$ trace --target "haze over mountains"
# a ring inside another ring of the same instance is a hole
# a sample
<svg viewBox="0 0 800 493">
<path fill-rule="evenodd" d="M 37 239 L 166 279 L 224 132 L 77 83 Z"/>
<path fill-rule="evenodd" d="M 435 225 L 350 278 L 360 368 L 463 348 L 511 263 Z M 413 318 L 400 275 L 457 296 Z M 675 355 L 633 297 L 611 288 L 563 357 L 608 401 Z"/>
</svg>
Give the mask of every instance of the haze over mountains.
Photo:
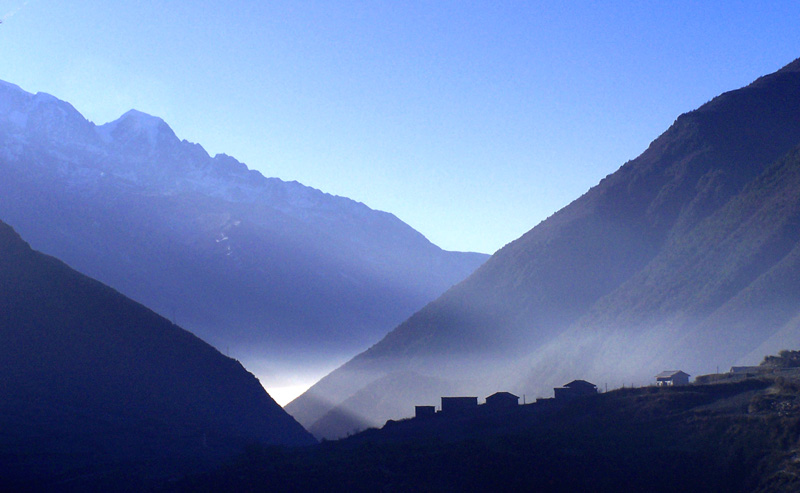
<svg viewBox="0 0 800 493">
<path fill-rule="evenodd" d="M 106 480 L 117 490 L 127 477 L 142 481 L 209 467 L 240 453 L 247 444 L 313 445 L 314 439 L 270 398 L 256 379 L 236 361 L 223 355 L 200 339 L 112 289 L 77 272 L 56 259 L 32 250 L 11 227 L 0 221 L 0 359 L 3 363 L 0 392 L 0 488 L 4 491 L 65 491 L 102 490 Z M 144 490 L 142 483 L 127 483 L 132 492 Z"/>
<path fill-rule="evenodd" d="M 341 197 L 332 196 L 294 182 L 265 177 L 226 155 L 209 156 L 200 145 L 179 140 L 163 120 L 132 110 L 115 121 L 98 127 L 81 116 L 71 105 L 46 94 L 30 94 L 11 84 L 0 82 L 0 218 L 16 228 L 32 246 L 109 285 L 186 328 L 224 352 L 239 359 L 271 389 L 317 378 L 374 342 L 423 305 L 469 274 L 486 259 L 486 255 L 443 251 L 394 216 Z"/>
<path fill-rule="evenodd" d="M 799 59 L 774 74 L 760 78 L 747 87 L 721 95 L 696 110 L 683 115 L 640 156 L 627 163 L 588 192 L 498 252 L 474 274 L 405 321 L 373 347 L 344 364 L 286 407 L 290 412 L 318 437 L 334 437 L 411 414 L 414 405 L 436 404 L 440 395 L 488 395 L 500 389 L 530 396 L 550 396 L 553 388 L 578 377 L 609 387 L 648 382 L 661 370 L 680 368 L 694 375 L 737 364 L 755 364 L 766 354 L 800 344 L 800 152 L 800 65 Z"/>
</svg>

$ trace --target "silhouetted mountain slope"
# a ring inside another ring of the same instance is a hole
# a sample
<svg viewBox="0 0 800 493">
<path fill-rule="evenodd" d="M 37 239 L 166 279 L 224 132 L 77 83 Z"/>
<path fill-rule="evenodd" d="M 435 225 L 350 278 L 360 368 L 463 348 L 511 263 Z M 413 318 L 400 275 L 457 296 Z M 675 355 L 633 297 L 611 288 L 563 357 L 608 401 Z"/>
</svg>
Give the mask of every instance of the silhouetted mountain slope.
<svg viewBox="0 0 800 493">
<path fill-rule="evenodd" d="M 208 156 L 201 146 L 179 140 L 163 120 L 132 110 L 115 121 L 98 127 L 81 116 L 71 105 L 46 94 L 29 94 L 10 84 L 0 82 L 0 218 L 13 226 L 36 248 L 109 285 L 180 324 L 222 350 L 228 350 L 272 385 L 287 384 L 280 377 L 304 370 L 318 376 L 371 344 L 415 311 L 469 274 L 486 259 L 485 255 L 442 251 L 393 215 L 292 182 L 265 177 L 226 155 Z"/>
<path fill-rule="evenodd" d="M 408 368 L 438 378 L 469 381 L 478 393 L 500 386 L 522 393 L 545 394 L 559 382 L 580 376 L 616 385 L 647 379 L 665 368 L 681 366 L 691 373 L 737 362 L 780 329 L 786 337 L 797 333 L 797 324 L 786 326 L 800 305 L 793 250 L 797 241 L 795 171 L 798 166 L 796 153 L 785 155 L 800 143 L 800 60 L 744 88 L 723 94 L 694 111 L 680 116 L 645 152 L 511 244 L 502 249 L 469 278 L 411 317 L 369 350 L 344 365 L 287 407 L 303 423 L 323 436 L 324 423 L 317 423 L 327 405 L 390 373 Z M 374 411 L 371 402 L 360 402 L 343 411 L 374 425 L 390 417 Z M 773 313 L 770 303 L 781 303 L 781 315 L 762 317 L 763 313 Z M 415 384 L 406 381 L 401 388 L 407 395 Z M 418 400 L 435 398 L 420 391 Z"/>
<path fill-rule="evenodd" d="M 256 379 L 235 360 L 226 357 L 190 333 L 100 283 L 78 273 L 56 259 L 34 251 L 7 225 L 0 222 L 0 359 L 3 363 L 0 388 L 0 490 L 15 484 L 59 491 L 82 484 L 85 476 L 90 485 L 129 476 L 134 480 L 176 473 L 231 456 L 248 443 L 299 445 L 315 443 L 312 437 L 271 399 Z"/>
<path fill-rule="evenodd" d="M 572 369 L 606 379 L 618 374 L 647 378 L 642 372 L 643 365 L 657 364 L 709 372 L 717 365 L 724 368 L 740 362 L 757 361 L 765 354 L 800 344 L 800 326 L 795 319 L 800 312 L 800 150 L 796 148 L 765 171 L 725 205 L 683 235 L 672 237 L 658 255 L 644 268 L 611 294 L 598 301 L 584 316 L 537 355 L 544 360 L 556 360 L 564 345 L 593 347 L 593 351 L 584 351 Z M 536 367 L 532 365 L 531 384 L 535 379 Z M 773 337 L 782 330 L 783 337 Z"/>
</svg>

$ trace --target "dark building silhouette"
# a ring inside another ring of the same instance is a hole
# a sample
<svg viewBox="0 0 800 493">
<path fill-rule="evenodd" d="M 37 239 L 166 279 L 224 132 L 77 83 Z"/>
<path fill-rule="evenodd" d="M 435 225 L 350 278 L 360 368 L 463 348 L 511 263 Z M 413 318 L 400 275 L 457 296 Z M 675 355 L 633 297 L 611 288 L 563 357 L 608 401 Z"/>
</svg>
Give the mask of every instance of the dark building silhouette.
<svg viewBox="0 0 800 493">
<path fill-rule="evenodd" d="M 441 409 L 442 413 L 447 415 L 464 414 L 477 409 L 477 397 L 441 397 Z"/>
<path fill-rule="evenodd" d="M 487 397 L 486 398 L 486 406 L 494 409 L 511 408 L 519 405 L 519 397 L 508 392 L 498 392 Z"/>
<path fill-rule="evenodd" d="M 561 401 L 570 400 L 575 398 L 597 394 L 597 389 L 596 385 L 584 380 L 575 380 L 566 384 L 560 388 L 554 388 L 555 399 Z"/>
<path fill-rule="evenodd" d="M 766 373 L 773 371 L 773 368 L 757 366 L 732 366 L 729 372 L 731 376 L 739 378 L 747 378 L 756 376 L 761 374 Z"/>
<path fill-rule="evenodd" d="M 435 416 L 435 406 L 415 406 L 415 418 L 427 418 Z"/>
<path fill-rule="evenodd" d="M 688 385 L 690 375 L 680 370 L 673 370 L 669 371 L 664 371 L 656 375 L 657 386 L 677 386 Z"/>
</svg>

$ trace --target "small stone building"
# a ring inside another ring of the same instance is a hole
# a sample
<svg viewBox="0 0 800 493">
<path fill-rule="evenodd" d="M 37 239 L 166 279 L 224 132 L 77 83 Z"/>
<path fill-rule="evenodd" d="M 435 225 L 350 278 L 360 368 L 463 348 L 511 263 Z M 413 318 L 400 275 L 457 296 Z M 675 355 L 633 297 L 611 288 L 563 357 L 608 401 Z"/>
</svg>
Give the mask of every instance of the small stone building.
<svg viewBox="0 0 800 493">
<path fill-rule="evenodd" d="M 560 388 L 554 388 L 555 399 L 559 401 L 566 401 L 581 397 L 593 395 L 597 395 L 597 389 L 596 385 L 584 380 L 575 380 L 566 384 Z"/>
<path fill-rule="evenodd" d="M 447 415 L 455 415 L 468 413 L 477 409 L 477 397 L 441 397 L 441 413 Z"/>
<path fill-rule="evenodd" d="M 690 375 L 680 370 L 672 370 L 668 371 L 664 371 L 656 375 L 657 386 L 679 386 L 688 385 Z"/>
<path fill-rule="evenodd" d="M 772 368 L 757 366 L 732 366 L 729 372 L 730 374 L 735 376 L 750 377 L 770 372 Z"/>
<path fill-rule="evenodd" d="M 415 418 L 429 418 L 435 416 L 435 406 L 430 406 L 424 405 L 426 406 L 415 406 Z"/>
<path fill-rule="evenodd" d="M 495 409 L 513 408 L 519 405 L 519 397 L 508 392 L 498 392 L 487 397 L 485 405 L 490 408 Z"/>
</svg>

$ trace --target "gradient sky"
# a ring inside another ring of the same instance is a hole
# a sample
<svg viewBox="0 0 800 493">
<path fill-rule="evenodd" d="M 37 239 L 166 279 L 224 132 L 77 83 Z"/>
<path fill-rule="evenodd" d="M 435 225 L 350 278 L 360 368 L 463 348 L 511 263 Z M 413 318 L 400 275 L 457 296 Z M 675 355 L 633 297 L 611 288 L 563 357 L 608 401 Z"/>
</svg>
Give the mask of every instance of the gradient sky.
<svg viewBox="0 0 800 493">
<path fill-rule="evenodd" d="M 269 176 L 295 181 L 393 213 L 443 248 L 491 253 L 525 232 L 640 153 L 683 112 L 690 111 L 720 93 L 739 87 L 800 57 L 800 2 L 749 2 L 427 1 L 190 1 L 0 0 L 0 78 L 31 92 L 46 92 L 70 102 L 87 118 L 101 125 L 134 108 L 164 118 L 180 138 L 201 144 L 210 154 L 226 153 Z"/>
</svg>

